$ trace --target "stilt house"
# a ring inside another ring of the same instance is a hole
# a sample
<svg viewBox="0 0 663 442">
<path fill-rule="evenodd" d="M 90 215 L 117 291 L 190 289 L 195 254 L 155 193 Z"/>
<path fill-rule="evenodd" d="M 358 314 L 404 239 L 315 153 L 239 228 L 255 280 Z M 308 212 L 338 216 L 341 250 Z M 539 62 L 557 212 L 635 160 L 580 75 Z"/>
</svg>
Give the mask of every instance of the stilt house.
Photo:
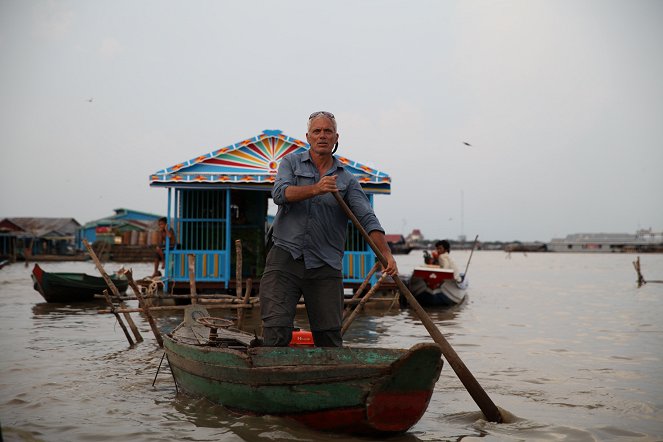
<svg viewBox="0 0 663 442">
<path fill-rule="evenodd" d="M 271 192 L 280 161 L 286 154 L 308 150 L 310 146 L 305 142 L 288 136 L 277 130 L 266 130 L 261 134 L 156 172 L 150 178 L 150 186 L 167 188 L 167 211 L 168 225 L 174 229 L 177 240 L 175 249 L 170 243 L 166 248 L 164 278 L 167 284 L 188 284 L 189 280 L 187 255 L 192 254 L 196 257 L 196 284 L 198 288 L 233 288 L 236 264 L 235 239 L 242 241 L 242 276 L 251 277 L 256 284 L 262 274 L 265 260 L 265 237 L 268 226 L 268 210 Z M 343 268 L 344 281 L 348 285 L 361 284 L 375 262 L 375 256 L 361 235 L 349 221 Z M 338 159 L 357 177 L 373 205 L 374 194 L 389 194 L 391 179 L 387 174 L 338 155 Z"/>
</svg>

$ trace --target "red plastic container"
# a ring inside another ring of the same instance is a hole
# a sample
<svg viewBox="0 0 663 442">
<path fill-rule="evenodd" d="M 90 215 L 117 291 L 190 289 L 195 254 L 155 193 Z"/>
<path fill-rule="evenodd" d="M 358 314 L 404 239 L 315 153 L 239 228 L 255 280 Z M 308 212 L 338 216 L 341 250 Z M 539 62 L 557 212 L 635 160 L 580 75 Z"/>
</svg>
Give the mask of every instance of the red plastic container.
<svg viewBox="0 0 663 442">
<path fill-rule="evenodd" d="M 314 342 L 312 334 L 310 331 L 300 330 L 294 330 L 292 333 L 292 338 L 289 346 L 294 347 L 314 347 Z"/>
</svg>

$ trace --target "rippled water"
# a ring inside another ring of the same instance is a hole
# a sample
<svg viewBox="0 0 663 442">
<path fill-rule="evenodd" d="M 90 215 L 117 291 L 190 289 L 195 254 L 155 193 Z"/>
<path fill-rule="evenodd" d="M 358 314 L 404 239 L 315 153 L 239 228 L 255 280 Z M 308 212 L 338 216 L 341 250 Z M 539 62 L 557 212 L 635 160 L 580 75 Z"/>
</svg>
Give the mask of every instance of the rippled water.
<svg viewBox="0 0 663 442">
<path fill-rule="evenodd" d="M 553 441 L 654 441 L 663 439 L 663 284 L 649 284 L 637 289 L 632 265 L 635 255 L 512 254 L 509 259 L 503 252 L 475 252 L 469 269 L 470 292 L 469 301 L 457 309 L 428 312 L 493 401 L 511 415 L 510 424 L 488 424 L 452 370 L 446 364 L 424 417 L 406 434 L 389 439 L 395 441 L 483 440 L 488 441 L 544 440 Z M 0 420 L 4 440 L 85 441 L 123 440 L 140 441 L 188 440 L 193 441 L 317 441 L 374 440 L 314 432 L 280 418 L 237 416 L 209 402 L 177 394 L 167 368 L 162 368 L 154 388 L 152 384 L 163 352 L 156 345 L 146 321 L 138 314 L 132 314 L 146 341 L 130 349 L 112 315 L 97 315 L 98 305 L 47 304 L 32 288 L 28 268 L 15 264 L 0 270 Z M 370 309 L 371 315 L 359 316 L 346 335 L 346 344 L 406 348 L 418 342 L 431 340 L 426 330 L 409 310 Z M 642 255 L 644 278 L 663 280 L 663 255 Z M 97 274 L 91 263 L 44 263 L 46 271 L 78 271 Z M 417 251 L 398 257 L 400 270 L 406 274 L 422 259 Z M 182 318 L 180 312 L 158 314 L 158 324 L 168 330 Z M 150 265 L 132 264 L 136 278 L 150 274 Z M 452 252 L 459 266 L 464 268 L 469 252 Z M 249 328 L 258 324 L 256 316 L 248 313 Z M 300 315 L 299 324 L 306 325 L 306 318 Z M 120 266 L 109 263 L 108 271 Z"/>
</svg>

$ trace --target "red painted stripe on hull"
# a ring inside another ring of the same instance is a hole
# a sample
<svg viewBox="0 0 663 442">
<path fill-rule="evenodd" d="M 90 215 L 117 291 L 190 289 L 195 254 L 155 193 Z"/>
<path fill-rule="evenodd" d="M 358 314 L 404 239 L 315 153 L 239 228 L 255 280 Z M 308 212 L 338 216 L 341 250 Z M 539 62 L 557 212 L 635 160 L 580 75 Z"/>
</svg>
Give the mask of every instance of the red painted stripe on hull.
<svg viewBox="0 0 663 442">
<path fill-rule="evenodd" d="M 371 427 L 379 431 L 394 432 L 405 431 L 418 422 L 426 410 L 433 391 L 414 391 L 412 392 L 383 392 L 377 393 L 371 398 L 367 408 L 368 422 Z"/>
<path fill-rule="evenodd" d="M 405 432 L 418 422 L 426 410 L 433 391 L 416 391 L 414 392 L 384 392 L 375 394 L 371 399 L 366 409 L 362 407 L 355 408 L 331 410 L 287 416 L 311 428 L 322 431 L 332 431 L 358 433 L 392 433 Z"/>
<path fill-rule="evenodd" d="M 286 417 L 293 419 L 311 428 L 322 431 L 357 432 L 365 432 L 369 429 L 366 424 L 366 416 L 364 407 L 350 408 L 330 410 L 301 414 L 287 415 Z"/>
</svg>

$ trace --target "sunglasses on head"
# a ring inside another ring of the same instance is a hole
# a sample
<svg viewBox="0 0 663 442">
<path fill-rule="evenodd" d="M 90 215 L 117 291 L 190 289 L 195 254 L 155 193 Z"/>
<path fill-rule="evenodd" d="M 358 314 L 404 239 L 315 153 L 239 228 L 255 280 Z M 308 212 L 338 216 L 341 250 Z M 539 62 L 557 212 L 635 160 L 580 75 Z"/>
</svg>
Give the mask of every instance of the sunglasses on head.
<svg viewBox="0 0 663 442">
<path fill-rule="evenodd" d="M 309 116 L 309 120 L 321 115 L 327 117 L 331 119 L 335 119 L 334 115 L 332 113 L 325 111 L 318 111 L 313 113 Z"/>
</svg>

